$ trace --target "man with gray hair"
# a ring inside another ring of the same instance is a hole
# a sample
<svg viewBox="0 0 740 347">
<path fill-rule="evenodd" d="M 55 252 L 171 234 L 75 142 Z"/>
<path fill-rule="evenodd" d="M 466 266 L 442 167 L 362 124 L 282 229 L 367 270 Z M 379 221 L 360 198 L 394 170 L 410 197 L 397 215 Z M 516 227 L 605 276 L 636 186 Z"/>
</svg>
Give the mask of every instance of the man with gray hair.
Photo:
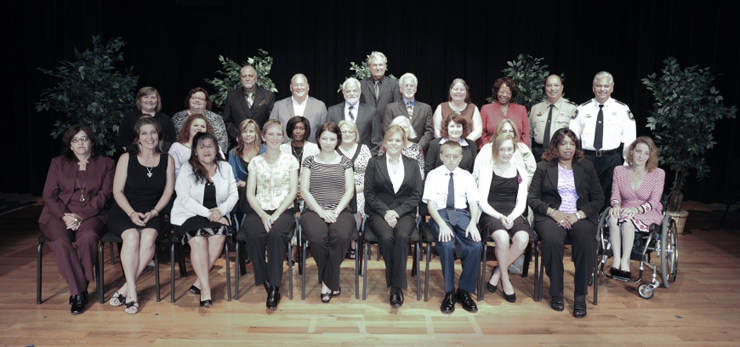
<svg viewBox="0 0 740 347">
<path fill-rule="evenodd" d="M 387 65 L 387 59 L 384 53 L 373 51 L 368 58 L 368 64 L 371 76 L 361 81 L 361 102 L 366 104 L 376 109 L 375 119 L 377 130 L 380 134 L 378 135 L 382 138 L 384 132 L 383 121 L 386 105 L 402 100 L 398 83 L 395 79 L 385 76 Z"/>
<path fill-rule="evenodd" d="M 258 86 L 257 83 L 259 77 L 255 68 L 251 65 L 247 65 L 242 68 L 240 72 L 242 87 L 228 93 L 225 101 L 223 119 L 227 129 L 228 134 L 232 141 L 239 137 L 238 130 L 240 123 L 246 119 L 252 119 L 258 124 L 261 129 L 269 117 L 275 102 L 275 98 L 272 92 Z"/>
<path fill-rule="evenodd" d="M 344 120 L 355 123 L 359 134 L 358 143 L 366 145 L 371 151 L 373 155 L 377 155 L 378 149 L 382 142 L 381 122 L 375 122 L 375 116 L 376 112 L 375 108 L 364 103 L 360 102 L 361 93 L 361 88 L 360 81 L 354 78 L 349 78 L 342 84 L 342 91 L 345 101 L 339 104 L 329 107 L 327 121 L 337 123 Z"/>
<path fill-rule="evenodd" d="M 595 97 L 579 106 L 575 114 L 570 121 L 570 127 L 580 139 L 584 153 L 585 159 L 592 161 L 597 173 L 605 196 L 611 196 L 611 190 L 614 167 L 622 164 L 629 146 L 636 139 L 636 126 L 634 117 L 627 105 L 610 97 L 614 89 L 614 78 L 609 72 L 601 71 L 594 76 L 592 88 Z M 610 205 L 610 199 L 605 199 L 605 204 Z M 619 147 L 623 146 L 622 152 Z"/>
<path fill-rule="evenodd" d="M 383 122 L 383 133 L 387 130 L 393 119 L 399 116 L 403 116 L 408 117 L 413 131 L 418 135 L 414 138 L 409 138 L 411 142 L 418 143 L 421 148 L 426 152 L 429 142 L 434 138 L 433 115 L 430 105 L 414 99 L 417 91 L 418 81 L 416 76 L 410 73 L 406 73 L 399 78 L 398 83 L 401 93 L 402 99 L 397 102 L 390 103 L 385 107 Z"/>
<path fill-rule="evenodd" d="M 301 116 L 307 119 L 313 129 L 318 129 L 318 127 L 326 121 L 327 115 L 327 108 L 323 102 L 308 95 L 310 88 L 306 76 L 299 73 L 292 77 L 290 85 L 291 96 L 287 98 L 277 101 L 270 115 L 270 119 L 276 119 L 280 121 L 285 128 L 289 120 L 295 116 Z M 316 143 L 315 135 L 313 132 L 306 135 L 309 142 Z M 285 133 L 284 144 L 290 141 L 289 134 Z"/>
</svg>

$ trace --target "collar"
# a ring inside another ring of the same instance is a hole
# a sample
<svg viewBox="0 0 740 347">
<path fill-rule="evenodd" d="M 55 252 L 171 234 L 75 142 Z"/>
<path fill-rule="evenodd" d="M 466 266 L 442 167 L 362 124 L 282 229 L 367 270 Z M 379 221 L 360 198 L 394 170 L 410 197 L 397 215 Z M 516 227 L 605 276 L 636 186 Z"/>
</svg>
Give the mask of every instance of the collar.
<svg viewBox="0 0 740 347">
<path fill-rule="evenodd" d="M 349 107 L 350 106 L 354 106 L 354 109 L 359 109 L 359 101 L 355 104 L 349 104 L 346 100 L 344 104 L 346 105 L 344 107 L 345 109 Z"/>
<path fill-rule="evenodd" d="M 465 139 L 461 138 L 458 141 L 458 143 L 462 146 L 469 146 L 468 142 Z M 450 140 L 447 138 L 441 138 L 440 141 L 440 145 Z"/>
<path fill-rule="evenodd" d="M 303 102 L 304 103 L 300 103 L 292 96 L 291 95 L 291 99 L 294 104 L 296 104 L 301 105 L 306 104 L 307 100 L 308 102 L 309 97 L 307 95 L 306 98 Z"/>
<path fill-rule="evenodd" d="M 380 79 L 376 80 L 371 75 L 370 78 L 370 79 L 373 83 L 374 85 L 375 81 L 377 81 L 379 84 L 383 84 L 383 82 L 386 77 L 384 74 Z"/>
<path fill-rule="evenodd" d="M 606 107 L 614 102 L 614 99 L 610 97 L 602 104 Z M 597 98 L 593 98 L 593 101 L 597 108 L 601 104 L 595 99 Z"/>
<path fill-rule="evenodd" d="M 405 106 L 408 106 L 410 103 L 413 108 L 415 102 L 415 98 L 413 98 L 409 100 L 404 97 L 402 97 Z"/>
<path fill-rule="evenodd" d="M 547 98 L 545 99 L 546 107 L 547 108 L 549 108 L 550 105 L 554 105 L 556 109 L 560 109 L 563 102 L 563 97 L 561 96 L 555 103 L 551 103 Z"/>
</svg>

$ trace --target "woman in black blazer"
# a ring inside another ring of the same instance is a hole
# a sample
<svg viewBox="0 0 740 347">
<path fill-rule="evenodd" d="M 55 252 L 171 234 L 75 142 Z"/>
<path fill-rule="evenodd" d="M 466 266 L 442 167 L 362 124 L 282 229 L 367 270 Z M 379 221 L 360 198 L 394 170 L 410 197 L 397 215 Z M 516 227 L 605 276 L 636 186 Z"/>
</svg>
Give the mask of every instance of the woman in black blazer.
<svg viewBox="0 0 740 347">
<path fill-rule="evenodd" d="M 384 139 L 386 154 L 370 159 L 365 174 L 365 195 L 366 203 L 365 210 L 369 215 L 367 223 L 372 232 L 378 236 L 379 250 L 385 261 L 387 286 L 391 287 L 390 302 L 391 306 L 400 307 L 404 302 L 402 289 L 407 288 L 406 269 L 408 256 L 409 238 L 415 226 L 415 214 L 422 194 L 423 184 L 416 160 L 401 155 L 401 151 L 405 148 L 407 139 L 405 132 L 400 126 L 391 126 L 387 129 Z"/>
<path fill-rule="evenodd" d="M 551 140 L 548 149 L 543 156 L 543 160 L 538 165 L 529 189 L 528 204 L 534 212 L 535 228 L 542 242 L 542 261 L 550 280 L 551 307 L 558 312 L 564 310 L 563 293 L 563 266 L 564 243 L 567 237 L 572 241 L 572 255 L 575 266 L 575 283 L 574 316 L 578 318 L 585 316 L 587 307 L 585 302 L 588 278 L 592 272 L 595 260 L 598 213 L 604 202 L 604 195 L 597 175 L 591 162 L 584 161 L 580 141 L 572 130 L 565 128 L 557 130 Z"/>
</svg>

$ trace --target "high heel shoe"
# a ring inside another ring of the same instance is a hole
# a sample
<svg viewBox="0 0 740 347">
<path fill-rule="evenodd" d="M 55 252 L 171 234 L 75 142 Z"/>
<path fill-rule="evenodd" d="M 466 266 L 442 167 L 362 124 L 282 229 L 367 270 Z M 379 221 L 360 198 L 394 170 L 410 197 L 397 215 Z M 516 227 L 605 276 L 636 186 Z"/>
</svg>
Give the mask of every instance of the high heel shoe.
<svg viewBox="0 0 740 347">
<path fill-rule="evenodd" d="M 620 270 L 618 268 L 614 267 L 612 267 L 609 272 L 611 276 L 619 276 L 620 274 Z"/>
<path fill-rule="evenodd" d="M 490 281 L 493 277 L 498 266 L 495 266 L 492 272 L 492 274 L 489 280 L 486 284 L 486 286 L 487 290 L 491 293 L 495 293 L 497 289 L 498 285 L 498 280 L 496 285 L 490 283 Z"/>
<path fill-rule="evenodd" d="M 211 307 L 212 305 L 212 299 L 207 299 L 205 300 L 200 300 L 200 306 L 207 307 Z"/>
<path fill-rule="evenodd" d="M 504 299 L 509 302 L 511 303 L 515 303 L 516 301 L 516 294 L 514 293 L 510 295 L 504 292 L 503 295 Z"/>
</svg>

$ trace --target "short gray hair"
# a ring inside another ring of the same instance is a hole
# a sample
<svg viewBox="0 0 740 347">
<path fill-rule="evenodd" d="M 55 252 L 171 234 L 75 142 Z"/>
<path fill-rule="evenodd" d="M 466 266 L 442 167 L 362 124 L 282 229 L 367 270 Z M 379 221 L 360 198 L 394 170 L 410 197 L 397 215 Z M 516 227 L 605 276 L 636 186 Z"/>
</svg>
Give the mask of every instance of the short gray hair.
<svg viewBox="0 0 740 347">
<path fill-rule="evenodd" d="M 355 78 L 347 78 L 342 85 L 342 91 L 344 91 L 349 83 L 352 82 L 357 84 L 358 89 L 361 88 L 360 81 Z"/>
<path fill-rule="evenodd" d="M 414 74 L 410 73 L 406 73 L 403 75 L 398 79 L 399 87 L 403 88 L 403 83 L 404 79 L 409 79 L 409 78 L 413 80 L 414 85 L 418 87 L 418 80 L 416 76 Z"/>
<path fill-rule="evenodd" d="M 417 135 L 413 128 L 409 119 L 408 116 L 400 115 L 395 117 L 389 125 L 389 127 L 393 125 L 397 125 L 403 127 L 404 123 L 410 131 L 406 134 L 408 140 L 409 139 L 414 139 L 418 136 Z"/>
<path fill-rule="evenodd" d="M 383 63 L 386 64 L 387 64 L 387 57 L 381 52 L 373 51 L 368 57 L 368 62 L 369 66 L 371 64 L 373 59 L 376 58 L 382 59 Z"/>
<path fill-rule="evenodd" d="M 596 84 L 599 79 L 606 78 L 609 82 L 611 86 L 614 86 L 614 79 L 612 75 L 608 72 L 604 71 L 599 71 L 595 76 L 593 80 L 593 85 L 597 85 Z"/>
</svg>

